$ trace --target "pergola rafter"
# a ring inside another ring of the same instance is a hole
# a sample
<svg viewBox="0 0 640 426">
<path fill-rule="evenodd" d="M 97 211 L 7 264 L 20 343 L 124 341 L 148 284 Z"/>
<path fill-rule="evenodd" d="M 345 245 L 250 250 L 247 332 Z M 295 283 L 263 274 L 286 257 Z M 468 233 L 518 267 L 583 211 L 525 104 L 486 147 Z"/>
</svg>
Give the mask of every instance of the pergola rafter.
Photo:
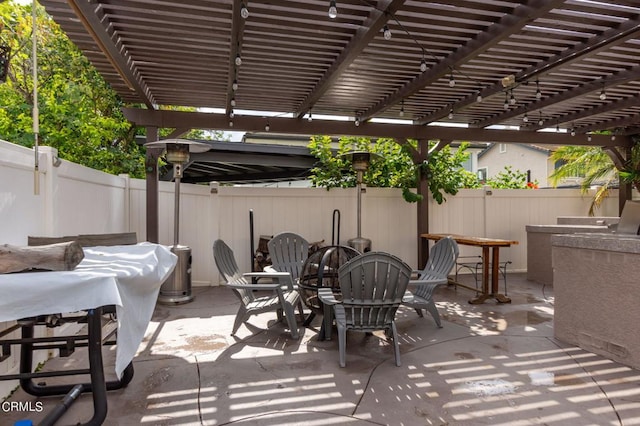
<svg viewBox="0 0 640 426">
<path fill-rule="evenodd" d="M 89 32 L 96 44 L 125 83 L 128 89 L 136 92 L 146 106 L 151 109 L 155 107 L 153 97 L 145 83 L 141 81 L 132 64 L 130 58 L 126 57 L 125 49 L 120 41 L 114 41 L 113 27 L 103 25 L 108 20 L 105 20 L 102 8 L 92 2 L 77 0 L 69 0 L 69 4 L 75 12 L 79 18 L 86 31 Z"/>
<path fill-rule="evenodd" d="M 375 119 L 405 119 L 405 125 L 424 125 L 438 121 L 473 127 L 500 125 L 525 130 L 531 144 L 543 138 L 532 121 L 523 126 L 522 115 L 542 110 L 546 122 L 580 129 L 605 130 L 635 114 L 634 106 L 626 107 L 621 100 L 635 96 L 640 85 L 635 69 L 640 62 L 640 5 L 612 0 L 587 1 L 559 0 L 548 1 L 460 0 L 442 3 L 401 0 L 339 0 L 336 19 L 327 16 L 327 0 L 295 0 L 276 2 L 261 0 L 188 0 L 178 3 L 153 0 L 41 0 L 42 4 L 118 93 L 125 103 L 143 104 L 150 109 L 167 105 L 217 109 L 226 119 L 215 120 L 215 130 L 257 130 L 241 127 L 246 120 L 231 119 L 247 112 L 263 115 L 263 130 L 270 115 L 298 120 L 312 110 L 315 116 L 333 115 L 368 121 Z M 502 94 L 515 88 L 518 101 L 504 110 Z M 591 94 L 604 82 L 610 95 L 605 101 Z M 545 94 L 537 100 L 533 85 L 538 78 Z M 246 19 L 240 16 L 241 3 L 251 12 Z M 427 58 L 429 69 L 421 73 L 420 60 Z M 392 32 L 392 37 L 383 37 L 385 24 Z M 457 84 L 449 86 L 449 73 L 454 75 Z M 242 59 L 241 67 L 234 64 L 238 52 Z M 617 129 L 619 134 L 629 134 L 628 129 Z M 234 92 L 232 85 L 237 78 L 239 86 Z M 475 102 L 479 93 L 484 101 Z M 285 128 L 303 128 L 292 124 Z"/>
<path fill-rule="evenodd" d="M 562 0 L 545 1 L 541 0 L 529 0 L 514 9 L 512 13 L 505 16 L 476 37 L 471 40 L 461 48 L 456 50 L 450 56 L 435 64 L 432 68 L 398 90 L 393 94 L 382 100 L 372 107 L 360 114 L 361 120 L 367 120 L 387 108 L 414 94 L 426 86 L 433 83 L 471 58 L 495 45 L 505 38 L 517 31 L 537 17 L 541 16 L 562 2 Z"/>
<path fill-rule="evenodd" d="M 639 35 L 640 31 L 640 17 L 636 17 L 604 32 L 600 35 L 565 51 L 545 61 L 541 65 L 537 64 L 516 74 L 514 81 L 518 84 L 529 83 L 562 66 L 568 66 L 625 42 Z M 414 120 L 416 124 L 425 124 L 439 120 L 447 116 L 451 108 L 457 111 L 477 102 L 477 95 L 486 98 L 502 92 L 506 89 L 499 81 L 489 87 L 483 88 L 476 94 L 472 94 L 457 102 L 450 108 L 444 108 Z M 485 120 L 486 124 L 480 123 L 473 123 L 473 127 L 483 127 L 498 122 L 502 119 L 515 116 L 512 112 L 505 114 L 501 114 L 492 119 Z M 518 110 L 520 115 L 530 109 L 526 107 Z"/>
<path fill-rule="evenodd" d="M 365 25 L 360 28 L 352 39 L 349 44 L 326 72 L 313 89 L 296 110 L 295 114 L 298 118 L 302 118 L 313 106 L 316 101 L 322 97 L 331 86 L 352 63 L 378 34 L 383 27 L 388 22 L 390 15 L 394 14 L 407 0 L 384 0 L 377 6 L 383 10 L 376 9 L 372 9 Z"/>
</svg>

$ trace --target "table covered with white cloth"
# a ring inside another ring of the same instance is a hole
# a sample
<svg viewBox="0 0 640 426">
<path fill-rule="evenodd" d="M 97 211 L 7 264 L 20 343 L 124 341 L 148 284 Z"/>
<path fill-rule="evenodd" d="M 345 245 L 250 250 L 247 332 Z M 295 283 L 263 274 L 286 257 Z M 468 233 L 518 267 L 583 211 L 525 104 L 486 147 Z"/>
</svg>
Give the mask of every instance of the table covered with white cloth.
<svg viewBox="0 0 640 426">
<path fill-rule="evenodd" d="M 133 358 L 143 338 L 155 307 L 160 287 L 174 269 L 177 262 L 177 256 L 164 246 L 151 243 L 132 245 L 84 247 L 84 260 L 72 271 L 29 272 L 0 275 L 0 321 L 8 321 L 41 315 L 74 312 L 116 304 L 118 326 L 115 370 L 118 378 Z"/>
</svg>

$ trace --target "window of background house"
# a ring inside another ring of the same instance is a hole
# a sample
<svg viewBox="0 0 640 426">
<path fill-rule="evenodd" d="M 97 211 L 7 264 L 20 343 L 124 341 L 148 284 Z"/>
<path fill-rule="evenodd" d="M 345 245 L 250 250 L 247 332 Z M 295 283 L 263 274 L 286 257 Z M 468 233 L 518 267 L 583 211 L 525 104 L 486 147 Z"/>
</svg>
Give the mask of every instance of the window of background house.
<svg viewBox="0 0 640 426">
<path fill-rule="evenodd" d="M 479 182 L 481 183 L 485 183 L 487 179 L 488 173 L 488 168 L 486 167 L 482 167 L 484 168 L 479 168 L 477 171 L 477 177 Z"/>
</svg>

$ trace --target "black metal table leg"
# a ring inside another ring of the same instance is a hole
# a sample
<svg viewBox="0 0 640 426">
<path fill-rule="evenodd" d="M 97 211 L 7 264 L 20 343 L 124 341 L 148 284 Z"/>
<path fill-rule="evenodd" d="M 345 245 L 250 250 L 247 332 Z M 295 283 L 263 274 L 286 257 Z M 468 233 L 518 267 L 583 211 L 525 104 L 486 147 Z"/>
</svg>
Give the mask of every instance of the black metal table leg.
<svg viewBox="0 0 640 426">
<path fill-rule="evenodd" d="M 85 341 L 88 351 L 89 368 L 85 369 L 43 372 L 33 372 L 33 351 L 45 349 L 38 346 L 39 340 L 49 343 L 57 338 L 34 338 L 34 330 L 36 321 L 25 321 L 20 325 L 22 329 L 22 339 L 10 342 L 21 346 L 20 364 L 20 374 L 3 376 L 1 380 L 18 379 L 23 390 L 33 396 L 42 397 L 58 395 L 65 395 L 62 401 L 53 409 L 49 412 L 39 425 L 52 425 L 60 419 L 76 399 L 84 392 L 92 392 L 94 411 L 93 416 L 85 425 L 102 425 L 107 415 L 107 391 L 126 387 L 133 377 L 134 372 L 132 362 L 126 367 L 120 380 L 106 382 L 102 354 L 102 311 L 99 307 L 88 311 L 87 320 L 88 335 L 80 337 Z M 91 380 L 87 383 L 56 385 L 36 384 L 33 380 L 45 377 L 51 377 L 75 375 L 89 374 Z"/>
<path fill-rule="evenodd" d="M 91 385 L 89 386 L 82 384 L 73 385 L 61 403 L 56 406 L 43 420 L 39 425 L 42 426 L 49 426 L 54 424 L 67 410 L 70 406 L 83 392 L 91 390 L 93 399 L 94 412 L 92 418 L 86 423 L 82 425 L 102 425 L 107 414 L 107 391 L 102 359 L 101 309 L 93 309 L 88 311 L 88 348 L 89 368 L 91 380 Z"/>
</svg>

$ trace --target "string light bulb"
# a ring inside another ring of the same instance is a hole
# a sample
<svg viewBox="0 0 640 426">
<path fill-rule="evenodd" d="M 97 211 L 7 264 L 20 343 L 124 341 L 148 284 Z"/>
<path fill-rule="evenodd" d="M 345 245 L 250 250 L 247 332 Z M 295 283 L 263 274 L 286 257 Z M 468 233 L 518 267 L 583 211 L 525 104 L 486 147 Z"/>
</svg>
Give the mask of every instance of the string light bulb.
<svg viewBox="0 0 640 426">
<path fill-rule="evenodd" d="M 423 57 L 421 61 L 420 67 L 420 71 L 422 72 L 426 72 L 427 70 L 427 64 L 425 58 Z"/>
<path fill-rule="evenodd" d="M 232 84 L 232 90 L 235 91 L 238 89 L 238 84 L 237 79 L 234 79 L 233 83 Z"/>
<path fill-rule="evenodd" d="M 229 113 L 229 118 L 233 119 L 235 114 L 234 115 L 234 111 L 232 108 Z"/>
<path fill-rule="evenodd" d="M 603 101 L 606 100 L 607 97 L 606 92 L 604 86 L 603 87 L 599 96 L 599 99 Z"/>
<path fill-rule="evenodd" d="M 360 125 L 360 121 L 359 117 L 356 117 L 355 120 L 354 124 L 358 127 Z"/>
<path fill-rule="evenodd" d="M 240 11 L 241 16 L 243 19 L 247 19 L 249 16 L 249 11 L 243 2 L 242 4 L 241 2 Z"/>
<path fill-rule="evenodd" d="M 337 17 L 338 13 L 335 0 L 331 0 L 330 2 L 330 6 L 328 10 L 328 14 L 329 18 L 334 19 Z"/>
<path fill-rule="evenodd" d="M 572 128 L 570 132 L 571 136 L 575 136 L 576 134 L 576 132 L 574 128 Z"/>
<path fill-rule="evenodd" d="M 233 127 L 234 124 L 233 121 L 229 121 L 229 127 Z"/>
<path fill-rule="evenodd" d="M 235 108 L 236 104 L 235 98 L 232 98 L 230 102 L 230 104 L 233 108 L 234 106 Z"/>
<path fill-rule="evenodd" d="M 476 100 L 478 103 L 482 103 L 483 99 L 483 97 L 479 92 L 476 99 Z"/>
<path fill-rule="evenodd" d="M 505 92 L 505 100 L 503 106 L 504 110 L 508 110 L 509 106 L 509 103 L 508 94 L 509 93 Z"/>
<path fill-rule="evenodd" d="M 265 131 L 269 132 L 270 130 L 270 124 L 268 119 L 267 118 L 267 122 L 265 126 Z"/>
<path fill-rule="evenodd" d="M 240 53 L 237 53 L 235 60 L 235 65 L 237 66 L 241 66 L 242 64 L 242 59 Z"/>
<path fill-rule="evenodd" d="M 542 116 L 542 112 L 540 112 L 540 117 L 538 123 L 539 126 L 543 126 L 544 125 L 544 121 Z"/>
<path fill-rule="evenodd" d="M 453 88 L 454 87 L 456 83 L 453 75 L 453 71 L 450 75 L 449 83 L 449 87 Z"/>
<path fill-rule="evenodd" d="M 383 30 L 383 35 L 385 40 L 390 40 L 392 37 L 392 33 L 388 26 L 386 25 L 384 25 Z"/>
<path fill-rule="evenodd" d="M 529 121 L 529 119 L 527 114 L 525 111 L 525 113 L 522 120 L 524 123 L 528 123 Z"/>
<path fill-rule="evenodd" d="M 587 141 L 590 142 L 591 142 L 592 138 L 591 134 L 587 134 Z"/>
<path fill-rule="evenodd" d="M 400 117 L 404 117 L 405 113 L 404 108 L 404 100 L 401 101 L 401 106 L 399 114 Z"/>
<path fill-rule="evenodd" d="M 311 109 L 308 114 L 307 120 L 310 122 L 313 120 Z"/>
<path fill-rule="evenodd" d="M 509 101 L 511 105 L 515 105 L 516 103 L 516 99 L 513 92 L 513 89 L 511 89 L 511 92 L 510 101 Z"/>
<path fill-rule="evenodd" d="M 538 100 L 542 98 L 542 94 L 540 89 L 539 82 L 540 81 L 536 80 L 536 95 L 535 95 Z"/>
<path fill-rule="evenodd" d="M 453 119 L 454 115 L 454 113 L 453 109 L 450 109 L 448 116 L 449 119 Z"/>
</svg>

